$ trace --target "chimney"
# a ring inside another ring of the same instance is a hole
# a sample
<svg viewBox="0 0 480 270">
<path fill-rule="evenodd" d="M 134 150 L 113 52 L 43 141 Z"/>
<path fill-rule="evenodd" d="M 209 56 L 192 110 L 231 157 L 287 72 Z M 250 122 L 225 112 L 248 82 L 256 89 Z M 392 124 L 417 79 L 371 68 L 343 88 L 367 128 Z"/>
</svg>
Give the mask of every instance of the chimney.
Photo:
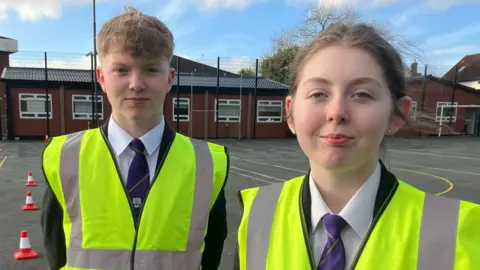
<svg viewBox="0 0 480 270">
<path fill-rule="evenodd" d="M 411 65 L 411 74 L 414 75 L 418 74 L 418 62 L 417 64 L 416 60 L 414 60 Z"/>
</svg>

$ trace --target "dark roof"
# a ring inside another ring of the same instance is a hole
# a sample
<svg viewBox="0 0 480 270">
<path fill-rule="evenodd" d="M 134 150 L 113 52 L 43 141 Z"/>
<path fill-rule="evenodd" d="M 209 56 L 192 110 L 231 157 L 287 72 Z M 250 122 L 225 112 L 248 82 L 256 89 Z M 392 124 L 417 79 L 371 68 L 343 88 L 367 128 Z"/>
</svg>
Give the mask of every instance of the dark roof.
<svg viewBox="0 0 480 270">
<path fill-rule="evenodd" d="M 466 55 L 443 76 L 442 78 L 446 80 L 453 81 L 455 80 L 455 68 L 456 66 L 458 71 L 456 78 L 457 82 L 476 81 L 480 80 L 480 54 L 473 54 L 471 55 Z"/>
<path fill-rule="evenodd" d="M 194 74 L 216 76 L 217 72 L 217 65 L 213 66 L 198 62 L 180 56 L 174 55 L 171 62 L 170 66 L 174 68 L 181 73 L 189 73 L 194 72 Z M 240 75 L 224 70 L 220 69 L 220 76 L 240 77 Z M 180 69 L 177 68 L 177 58 L 179 63 Z"/>
<path fill-rule="evenodd" d="M 441 78 L 432 75 L 428 75 L 427 78 L 428 79 L 432 81 L 434 81 L 444 85 L 448 87 L 453 87 L 453 81 L 451 81 Z M 455 89 L 463 90 L 463 91 L 480 95 L 480 91 L 468 86 L 461 84 L 457 82 Z M 413 77 L 407 82 L 411 83 L 416 82 L 423 82 L 424 80 L 424 76 L 422 75 L 420 76 Z"/>
<path fill-rule="evenodd" d="M 45 81 L 45 68 L 10 67 L 5 67 L 1 75 L 0 80 L 5 81 Z M 71 83 L 91 83 L 91 70 L 63 69 L 48 69 L 48 81 Z M 217 76 L 207 76 L 180 74 L 180 86 L 209 87 L 209 88 L 216 87 L 217 83 Z M 219 77 L 219 87 L 226 88 L 255 88 L 255 77 Z M 288 85 L 283 84 L 263 77 L 259 77 L 258 80 L 257 88 L 262 89 L 288 89 Z M 174 86 L 177 82 L 177 78 L 174 79 Z"/>
</svg>

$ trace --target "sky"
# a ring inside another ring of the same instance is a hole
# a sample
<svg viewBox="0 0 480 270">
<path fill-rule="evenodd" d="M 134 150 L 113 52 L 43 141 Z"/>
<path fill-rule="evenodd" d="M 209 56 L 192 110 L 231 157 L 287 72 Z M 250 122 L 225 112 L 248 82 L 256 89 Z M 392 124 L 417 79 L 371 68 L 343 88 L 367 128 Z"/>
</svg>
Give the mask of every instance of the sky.
<svg viewBox="0 0 480 270">
<path fill-rule="evenodd" d="M 103 22 L 120 13 L 125 5 L 133 6 L 164 21 L 174 34 L 176 43 L 175 54 L 215 66 L 220 56 L 221 68 L 234 71 L 254 65 L 256 58 L 262 58 L 272 50 L 271 38 L 285 29 L 290 29 L 301 23 L 309 6 L 324 1 L 314 0 L 96 0 L 96 28 L 98 33 Z M 480 53 L 480 23 L 478 16 L 480 9 L 480 0 L 329 0 L 328 3 L 340 6 L 350 4 L 365 20 L 378 22 L 391 32 L 417 48 L 420 72 L 426 63 L 430 73 L 440 75 L 448 70 L 464 56 L 470 54 Z M 22 66 L 43 66 L 44 52 L 47 52 L 48 67 L 80 68 L 90 68 L 90 60 L 84 55 L 93 49 L 93 0 L 0 0 L 0 35 L 18 40 L 19 52 L 11 56 L 11 65 Z M 406 62 L 410 63 L 414 58 L 406 58 Z"/>
</svg>

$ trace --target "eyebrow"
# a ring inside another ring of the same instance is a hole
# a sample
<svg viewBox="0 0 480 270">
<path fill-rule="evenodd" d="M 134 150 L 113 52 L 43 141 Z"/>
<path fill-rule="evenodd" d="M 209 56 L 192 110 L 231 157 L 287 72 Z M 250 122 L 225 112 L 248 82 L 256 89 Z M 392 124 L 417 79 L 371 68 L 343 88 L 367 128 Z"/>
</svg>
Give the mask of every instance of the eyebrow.
<svg viewBox="0 0 480 270">
<path fill-rule="evenodd" d="M 348 83 L 348 86 L 359 84 L 374 84 L 376 87 L 381 88 L 382 86 L 379 81 L 373 78 L 369 77 L 360 77 L 354 79 Z M 308 83 L 321 84 L 332 85 L 332 82 L 324 78 L 320 77 L 312 77 L 305 81 L 303 84 L 310 84 Z"/>
</svg>

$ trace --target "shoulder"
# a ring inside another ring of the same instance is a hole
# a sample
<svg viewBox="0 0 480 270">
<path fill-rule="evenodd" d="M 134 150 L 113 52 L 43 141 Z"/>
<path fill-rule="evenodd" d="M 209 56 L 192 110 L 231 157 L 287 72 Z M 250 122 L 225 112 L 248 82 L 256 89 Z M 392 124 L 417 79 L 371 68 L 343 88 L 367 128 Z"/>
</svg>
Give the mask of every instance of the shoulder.
<svg viewBox="0 0 480 270">
<path fill-rule="evenodd" d="M 301 176 L 295 177 L 283 182 L 274 183 L 263 186 L 252 187 L 250 188 L 242 189 L 237 192 L 237 195 L 242 202 L 245 199 L 249 198 L 253 199 L 255 197 L 261 192 L 261 195 L 275 195 L 278 197 L 282 192 L 287 196 L 294 194 L 299 195 L 300 190 L 303 183 L 306 178 L 304 174 Z"/>
</svg>

